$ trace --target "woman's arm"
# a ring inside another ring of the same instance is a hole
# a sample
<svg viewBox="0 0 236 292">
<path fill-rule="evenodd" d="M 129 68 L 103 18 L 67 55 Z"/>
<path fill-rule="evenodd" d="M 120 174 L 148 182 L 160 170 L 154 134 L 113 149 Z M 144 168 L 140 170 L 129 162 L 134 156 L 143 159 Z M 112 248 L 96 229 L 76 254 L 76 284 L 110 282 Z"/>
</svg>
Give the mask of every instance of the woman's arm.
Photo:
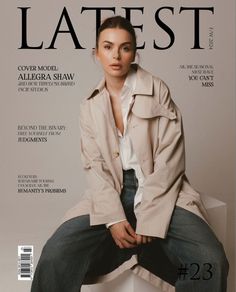
<svg viewBox="0 0 236 292">
<path fill-rule="evenodd" d="M 92 118 L 90 113 L 88 101 L 84 100 L 80 106 L 80 131 L 81 137 L 80 141 L 81 149 L 81 158 L 89 186 L 88 190 L 92 197 L 92 209 L 90 213 L 90 225 L 106 224 L 110 222 L 120 221 L 126 219 L 122 204 L 120 200 L 120 195 L 115 188 L 113 178 L 100 151 L 95 139 L 94 126 Z"/>
<path fill-rule="evenodd" d="M 176 118 L 172 119 L 162 116 L 159 118 L 158 127 L 158 146 L 153 158 L 154 162 L 154 171 L 146 177 L 143 188 L 143 195 L 141 203 L 136 209 L 137 225 L 136 232 L 137 234 L 153 236 L 164 238 L 168 230 L 171 217 L 180 190 L 182 185 L 183 176 L 185 172 L 185 155 L 183 130 L 181 114 L 177 107 L 172 100 L 168 88 L 162 81 L 160 91 L 160 104 L 176 114 Z"/>
<path fill-rule="evenodd" d="M 126 219 L 119 193 L 116 191 L 111 173 L 110 173 L 102 156 L 99 148 L 95 140 L 95 135 L 93 129 L 91 115 L 90 117 L 88 107 L 85 103 L 80 106 L 80 127 L 81 137 L 80 141 L 81 149 L 81 157 L 83 165 L 89 185 L 89 191 L 92 192 L 92 209 L 90 213 L 90 225 L 105 224 L 110 227 L 111 234 L 117 246 L 121 248 L 133 248 L 136 244 L 136 235 L 132 227 Z M 109 222 L 113 222 L 111 226 L 109 226 Z"/>
</svg>

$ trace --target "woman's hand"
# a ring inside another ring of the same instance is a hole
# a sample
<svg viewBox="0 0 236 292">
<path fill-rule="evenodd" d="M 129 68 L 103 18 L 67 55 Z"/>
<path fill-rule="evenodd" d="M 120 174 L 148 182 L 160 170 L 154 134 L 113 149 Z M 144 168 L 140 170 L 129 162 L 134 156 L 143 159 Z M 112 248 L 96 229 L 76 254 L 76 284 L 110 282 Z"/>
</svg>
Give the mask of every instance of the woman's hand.
<svg viewBox="0 0 236 292">
<path fill-rule="evenodd" d="M 140 235 L 136 234 L 136 241 L 138 245 L 143 244 L 150 243 L 154 238 L 155 237 Z"/>
<path fill-rule="evenodd" d="M 113 238 L 116 244 L 121 248 L 132 248 L 138 245 L 150 243 L 154 238 L 155 237 L 140 235 L 136 234 L 129 222 L 126 220 L 114 224 L 109 227 L 110 231 Z"/>
<path fill-rule="evenodd" d="M 137 236 L 130 223 L 126 220 L 114 224 L 109 227 L 111 234 L 117 246 L 118 246 L 121 248 L 132 248 L 136 246 L 137 245 L 136 240 L 136 236 Z"/>
</svg>

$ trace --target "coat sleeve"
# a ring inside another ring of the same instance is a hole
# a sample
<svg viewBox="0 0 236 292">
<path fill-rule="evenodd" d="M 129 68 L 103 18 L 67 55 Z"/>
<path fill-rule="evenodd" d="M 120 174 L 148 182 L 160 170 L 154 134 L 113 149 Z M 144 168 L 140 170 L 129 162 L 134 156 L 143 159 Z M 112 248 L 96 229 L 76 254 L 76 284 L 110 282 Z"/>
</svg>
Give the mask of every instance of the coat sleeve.
<svg viewBox="0 0 236 292">
<path fill-rule="evenodd" d="M 87 181 L 89 186 L 85 193 L 86 193 L 90 196 L 92 201 L 90 213 L 90 225 L 106 224 L 110 222 L 120 221 L 126 219 L 122 204 L 120 199 L 120 195 L 115 188 L 114 181 L 98 146 L 95 139 L 95 134 L 93 130 L 93 123 L 86 101 L 80 104 L 80 132 L 81 136 L 80 140 L 81 154 L 81 158 Z"/>
<path fill-rule="evenodd" d="M 139 234 L 165 238 L 167 233 L 172 213 L 182 185 L 183 178 L 185 171 L 185 159 L 184 138 L 181 114 L 177 107 L 172 100 L 170 94 L 168 87 L 162 81 L 159 94 L 160 98 L 159 102 L 162 106 L 171 112 L 176 114 L 174 119 L 163 116 L 158 117 L 158 140 L 157 147 L 155 150 L 153 159 L 154 163 L 154 171 L 146 177 L 144 183 L 142 200 L 136 211 L 137 222 L 136 233 Z"/>
</svg>

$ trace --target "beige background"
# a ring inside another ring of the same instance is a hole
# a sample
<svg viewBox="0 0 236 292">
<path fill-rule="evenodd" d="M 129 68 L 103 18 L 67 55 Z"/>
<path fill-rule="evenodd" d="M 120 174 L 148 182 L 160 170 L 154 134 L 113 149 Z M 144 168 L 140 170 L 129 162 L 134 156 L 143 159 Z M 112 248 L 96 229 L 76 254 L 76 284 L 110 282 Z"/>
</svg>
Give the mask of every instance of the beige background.
<svg viewBox="0 0 236 292">
<path fill-rule="evenodd" d="M 14 1 L 3 2 L 1 20 L 1 72 L 0 155 L 1 175 L 0 224 L 1 235 L 0 240 L 1 263 L 0 268 L 0 290 L 7 292 L 25 292 L 30 290 L 30 281 L 17 281 L 17 245 L 32 244 L 35 250 L 35 267 L 43 245 L 55 229 L 65 212 L 78 201 L 85 187 L 84 176 L 81 166 L 79 147 L 78 109 L 80 101 L 101 77 L 100 66 L 92 59 L 91 51 L 95 41 L 95 11 L 80 12 L 82 6 L 116 6 L 116 14 L 125 15 L 121 6 L 144 6 L 144 15 L 137 11 L 133 13 L 133 24 L 144 24 L 143 33 L 138 33 L 139 43 L 146 41 L 146 49 L 140 52 L 140 64 L 148 70 L 161 77 L 170 87 L 173 98 L 182 111 L 186 138 L 187 174 L 193 186 L 201 192 L 226 202 L 228 207 L 228 222 L 226 251 L 230 262 L 229 292 L 235 291 L 233 276 L 235 272 L 234 254 L 235 220 L 235 58 L 235 5 L 233 0 L 221 1 L 128 1 L 105 1 L 45 1 Z M 49 88 L 49 93 L 19 93 L 17 89 L 18 65 L 57 65 L 61 72 L 69 72 L 76 73 L 76 85 L 72 87 Z M 28 35 L 29 43 L 37 45 L 44 41 L 45 47 L 49 46 L 63 8 L 66 5 L 81 45 L 87 50 L 75 50 L 70 36 L 59 36 L 56 42 L 57 50 L 16 50 L 20 45 L 20 11 L 17 7 L 31 6 L 28 21 L 30 25 Z M 61 124 L 66 126 L 66 131 L 59 137 L 54 137 L 46 143 L 17 143 L 17 126 L 19 125 L 37 124 Z M 51 178 L 55 180 L 55 186 L 67 188 L 67 193 L 58 195 L 46 194 L 17 194 L 17 178 L 18 174 L 35 174 L 43 178 Z M 175 10 L 174 16 L 165 12 L 163 16 L 170 27 L 174 30 L 176 39 L 174 45 L 169 50 L 159 51 L 152 48 L 153 39 L 167 43 L 170 38 L 155 25 L 154 12 L 161 6 L 173 6 Z M 214 87 L 204 88 L 197 82 L 188 82 L 188 71 L 178 69 L 181 64 L 214 65 Z M 189 12 L 178 13 L 180 6 L 215 6 L 215 15 L 205 11 L 201 15 L 201 41 L 206 50 L 191 50 L 193 43 L 193 15 Z M 214 50 L 208 50 L 208 40 L 209 26 L 214 28 Z M 113 13 L 102 13 L 105 18 Z"/>
</svg>

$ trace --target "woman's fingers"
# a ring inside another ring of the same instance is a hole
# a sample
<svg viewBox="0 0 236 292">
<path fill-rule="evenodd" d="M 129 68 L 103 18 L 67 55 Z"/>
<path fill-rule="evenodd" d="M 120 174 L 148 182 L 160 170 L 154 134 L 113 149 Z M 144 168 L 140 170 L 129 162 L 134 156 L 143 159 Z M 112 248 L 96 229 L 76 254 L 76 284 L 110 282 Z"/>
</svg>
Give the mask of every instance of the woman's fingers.
<svg viewBox="0 0 236 292">
<path fill-rule="evenodd" d="M 132 227 L 130 226 L 129 225 L 128 221 L 123 221 L 112 225 L 110 228 L 111 233 L 113 238 L 118 246 L 121 248 L 131 248 L 136 246 L 136 238 L 129 234 L 133 234 Z"/>
<path fill-rule="evenodd" d="M 123 248 L 123 246 L 121 242 L 117 239 L 114 239 L 114 240 L 116 244 L 119 248 Z"/>
<path fill-rule="evenodd" d="M 136 234 L 134 230 L 128 221 L 125 222 L 127 222 L 126 225 L 125 225 L 128 232 L 134 239 L 136 238 Z"/>
<path fill-rule="evenodd" d="M 140 235 L 136 235 L 136 241 L 139 246 L 139 244 L 143 244 L 150 243 L 153 239 L 153 237 L 149 236 Z"/>
<path fill-rule="evenodd" d="M 136 247 L 136 243 L 134 244 L 131 243 L 125 240 L 122 240 L 122 247 L 125 248 L 132 248 Z"/>
<path fill-rule="evenodd" d="M 147 240 L 149 243 L 154 239 L 152 237 L 148 236 L 147 239 Z"/>
<path fill-rule="evenodd" d="M 140 235 L 136 234 L 134 230 L 128 221 L 127 220 L 125 221 L 119 222 L 114 224 L 109 228 L 111 232 L 113 238 L 117 246 L 121 248 L 132 248 L 136 246 L 137 245 L 150 243 L 153 239 L 154 238 L 150 236 Z"/>
<path fill-rule="evenodd" d="M 137 233 L 136 237 L 136 241 L 138 245 L 142 244 L 142 235 L 138 235 Z"/>
</svg>

